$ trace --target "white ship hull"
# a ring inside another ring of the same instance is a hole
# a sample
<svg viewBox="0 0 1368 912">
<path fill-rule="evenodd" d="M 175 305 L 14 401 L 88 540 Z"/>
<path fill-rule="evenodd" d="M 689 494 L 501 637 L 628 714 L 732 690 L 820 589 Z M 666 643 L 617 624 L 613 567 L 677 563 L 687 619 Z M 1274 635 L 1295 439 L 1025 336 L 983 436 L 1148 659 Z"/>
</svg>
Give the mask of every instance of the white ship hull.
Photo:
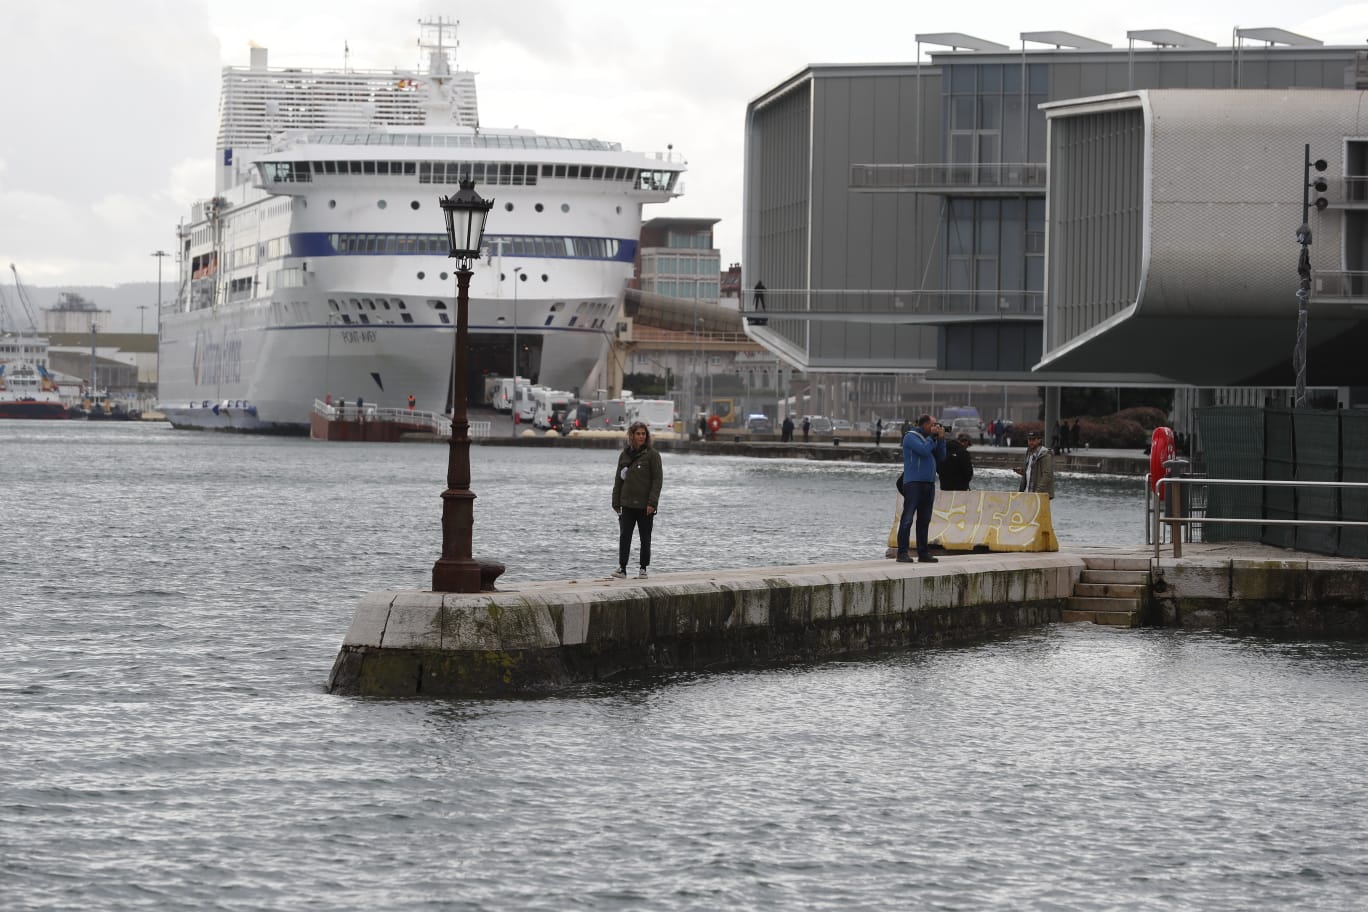
<svg viewBox="0 0 1368 912">
<path fill-rule="evenodd" d="M 273 324 L 271 301 L 227 309 L 215 315 L 205 312 L 167 316 L 162 325 L 159 410 L 177 427 L 276 433 L 307 433 L 313 400 L 362 400 L 383 407 L 405 407 L 411 394 L 419 406 L 441 412 L 449 409 L 455 329 L 453 325 L 373 323 L 359 326 L 326 321 Z M 563 387 L 582 385 L 601 355 L 606 343 L 600 330 L 568 328 L 552 331 L 524 326 L 519 333 L 521 347 L 540 337 L 542 348 L 540 376 Z M 511 334 L 511 322 L 499 323 L 510 302 L 476 300 L 470 304 L 470 329 L 474 345 L 482 334 L 503 339 Z M 612 309 L 616 302 L 604 300 L 601 306 Z"/>
</svg>

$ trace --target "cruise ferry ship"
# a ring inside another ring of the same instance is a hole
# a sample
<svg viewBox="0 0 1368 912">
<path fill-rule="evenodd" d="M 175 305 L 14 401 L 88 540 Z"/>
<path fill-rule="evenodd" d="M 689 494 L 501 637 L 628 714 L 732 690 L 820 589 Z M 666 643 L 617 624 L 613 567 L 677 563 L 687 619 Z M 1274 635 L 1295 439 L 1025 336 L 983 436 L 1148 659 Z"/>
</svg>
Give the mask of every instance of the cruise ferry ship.
<svg viewBox="0 0 1368 912">
<path fill-rule="evenodd" d="M 632 275 L 644 204 L 665 202 L 681 193 L 684 162 L 675 151 L 633 154 L 617 143 L 479 126 L 474 74 L 454 67 L 454 23 L 421 22 L 426 69 L 408 71 L 323 70 L 268 67 L 266 49 L 252 48 L 250 66 L 223 69 L 214 197 L 197 203 L 178 231 L 179 291 L 160 316 L 159 408 L 176 427 L 306 434 L 314 400 L 340 399 L 401 408 L 413 395 L 420 409 L 449 410 L 457 290 L 438 198 L 456 193 L 460 179 L 474 179 L 477 192 L 494 203 L 470 287 L 468 390 L 483 390 L 482 375 L 510 373 L 517 339 L 517 372 L 552 388 L 585 389 L 607 351 L 627 279 Z"/>
</svg>

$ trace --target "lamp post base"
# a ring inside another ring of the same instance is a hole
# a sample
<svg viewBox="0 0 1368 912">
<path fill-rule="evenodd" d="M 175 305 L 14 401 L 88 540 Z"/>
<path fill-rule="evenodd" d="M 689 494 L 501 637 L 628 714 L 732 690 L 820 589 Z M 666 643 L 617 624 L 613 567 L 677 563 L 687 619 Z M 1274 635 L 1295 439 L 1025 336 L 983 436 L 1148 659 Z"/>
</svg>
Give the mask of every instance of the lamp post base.
<svg viewBox="0 0 1368 912">
<path fill-rule="evenodd" d="M 506 566 L 500 562 L 471 559 L 443 559 L 438 560 L 433 566 L 432 591 L 437 592 L 470 593 L 497 591 L 495 584 L 498 577 L 504 573 Z"/>
</svg>

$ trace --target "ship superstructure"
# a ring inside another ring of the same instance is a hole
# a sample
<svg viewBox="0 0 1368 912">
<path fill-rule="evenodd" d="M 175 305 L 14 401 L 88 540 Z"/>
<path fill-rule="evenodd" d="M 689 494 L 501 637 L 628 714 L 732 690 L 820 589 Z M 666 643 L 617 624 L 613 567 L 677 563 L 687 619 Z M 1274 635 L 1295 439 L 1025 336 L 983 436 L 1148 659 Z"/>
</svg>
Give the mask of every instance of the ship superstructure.
<svg viewBox="0 0 1368 912">
<path fill-rule="evenodd" d="M 518 371 L 547 385 L 574 389 L 585 384 L 606 346 L 635 255 L 643 204 L 666 201 L 682 192 L 683 161 L 674 153 L 648 155 L 624 151 L 617 143 L 480 127 L 473 74 L 451 68 L 451 23 L 427 23 L 429 63 L 424 72 L 270 69 L 264 49 L 254 49 L 252 67 L 224 69 L 215 196 L 196 205 L 180 231 L 178 295 L 161 319 L 160 407 L 177 426 L 306 433 L 312 401 L 332 397 L 398 407 L 412 394 L 425 409 L 446 408 L 452 368 L 454 283 L 438 198 L 455 192 L 461 178 L 473 179 L 481 196 L 496 200 L 486 227 L 484 256 L 471 283 L 469 389 L 482 389 L 480 373 L 511 371 L 516 328 Z"/>
</svg>

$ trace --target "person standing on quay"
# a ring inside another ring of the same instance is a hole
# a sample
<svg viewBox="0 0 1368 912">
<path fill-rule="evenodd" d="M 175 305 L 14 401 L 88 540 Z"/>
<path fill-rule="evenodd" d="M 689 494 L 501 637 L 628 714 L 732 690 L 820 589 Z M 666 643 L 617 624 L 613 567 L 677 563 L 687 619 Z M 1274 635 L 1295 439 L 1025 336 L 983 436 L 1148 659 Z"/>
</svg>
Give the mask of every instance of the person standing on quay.
<svg viewBox="0 0 1368 912">
<path fill-rule="evenodd" d="M 786 415 L 781 425 L 781 442 L 792 442 L 794 430 L 794 423 L 791 417 Z"/>
<path fill-rule="evenodd" d="M 903 464 L 903 508 L 897 534 L 897 562 L 912 562 L 909 551 L 911 528 L 915 517 L 918 561 L 933 564 L 939 560 L 930 554 L 928 541 L 931 516 L 934 508 L 937 466 L 945 457 L 944 429 L 929 415 L 921 415 L 916 426 L 907 432 L 902 441 Z"/>
<path fill-rule="evenodd" d="M 619 568 L 611 575 L 616 578 L 625 578 L 634 528 L 640 531 L 640 569 L 637 578 L 647 578 L 651 555 L 651 533 L 663 481 L 662 465 L 660 455 L 651 445 L 649 427 L 643 422 L 638 421 L 631 424 L 627 432 L 627 445 L 619 457 L 612 495 L 612 507 L 619 517 L 620 532 L 619 547 Z"/>
<path fill-rule="evenodd" d="M 1052 500 L 1055 494 L 1052 456 L 1049 450 L 1042 446 L 1042 431 L 1033 430 L 1027 433 L 1027 452 L 1024 468 L 1014 468 L 1014 472 L 1021 477 L 1019 492 L 1045 493 Z"/>
<path fill-rule="evenodd" d="M 877 418 L 874 429 L 874 433 L 876 448 L 881 447 L 881 440 L 883 429 L 883 424 L 881 418 Z"/>
<path fill-rule="evenodd" d="M 956 440 L 947 441 L 945 456 L 938 469 L 942 491 L 969 491 L 974 469 L 969 451 L 972 441 L 970 435 L 962 432 Z"/>
<path fill-rule="evenodd" d="M 804 417 L 801 427 L 802 427 L 803 439 L 804 443 L 808 443 L 810 434 L 811 424 L 809 418 Z"/>
</svg>

